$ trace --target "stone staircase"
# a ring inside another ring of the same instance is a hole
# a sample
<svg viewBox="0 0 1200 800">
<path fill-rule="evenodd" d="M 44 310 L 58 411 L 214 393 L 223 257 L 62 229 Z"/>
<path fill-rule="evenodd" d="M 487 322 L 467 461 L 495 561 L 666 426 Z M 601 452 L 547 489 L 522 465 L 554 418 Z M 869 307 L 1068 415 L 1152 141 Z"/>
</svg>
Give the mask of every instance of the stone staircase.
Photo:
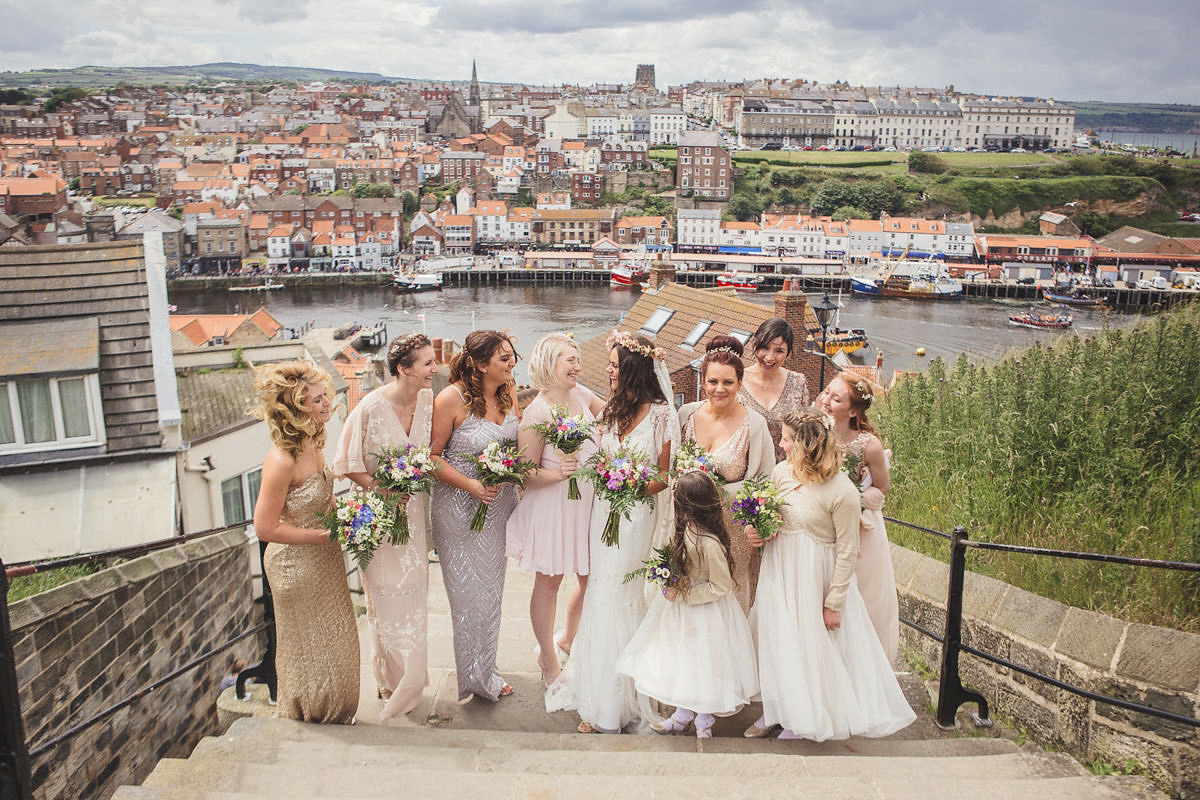
<svg viewBox="0 0 1200 800">
<path fill-rule="evenodd" d="M 458 729 L 318 726 L 283 720 L 251 717 L 236 721 L 225 735 L 203 739 L 189 759 L 163 759 L 140 787 L 121 787 L 112 800 L 207 800 L 375 798 L 560 798 L 610 800 L 614 797 L 645 798 L 863 798 L 919 800 L 1013 798 L 1116 800 L 1162 797 L 1141 779 L 1094 776 L 1067 755 L 1026 750 L 1005 739 L 862 740 L 822 743 L 716 738 L 701 742 L 692 737 L 612 736 Z"/>
<path fill-rule="evenodd" d="M 995 729 L 972 736 L 939 730 L 931 719 L 928 688 L 915 673 L 898 674 L 918 721 L 884 740 L 858 739 L 828 743 L 743 739 L 740 733 L 761 713 L 757 706 L 717 722 L 712 739 L 701 741 L 692 736 L 579 735 L 575 730 L 578 719 L 572 712 L 545 713 L 527 615 L 532 576 L 510 569 L 504 594 L 499 668 L 517 691 L 499 702 L 457 702 L 449 614 L 438 568 L 430 570 L 429 662 L 431 683 L 418 707 L 407 716 L 380 722 L 365 621 L 360 619 L 362 670 L 357 726 L 319 726 L 274 718 L 264 687 L 254 687 L 252 702 L 237 701 L 227 689 L 217 706 L 220 717 L 231 725 L 224 735 L 204 738 L 187 759 L 163 759 L 141 785 L 120 787 L 112 800 L 332 800 L 336 798 L 541 798 L 663 800 L 762 798 L 795 798 L 899 800 L 998 799 L 1162 800 L 1163 795 L 1141 778 L 1094 776 L 1072 758 L 997 738 Z"/>
</svg>

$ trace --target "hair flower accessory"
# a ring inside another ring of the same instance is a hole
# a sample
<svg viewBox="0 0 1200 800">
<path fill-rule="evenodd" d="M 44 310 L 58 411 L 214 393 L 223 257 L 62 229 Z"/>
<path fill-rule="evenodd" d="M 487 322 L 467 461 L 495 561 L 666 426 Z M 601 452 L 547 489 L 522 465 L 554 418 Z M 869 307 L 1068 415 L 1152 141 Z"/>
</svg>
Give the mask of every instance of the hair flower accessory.
<svg viewBox="0 0 1200 800">
<path fill-rule="evenodd" d="M 835 424 L 834 420 L 832 416 L 828 414 L 822 414 L 820 419 L 825 428 L 830 431 L 834 429 Z"/>
<path fill-rule="evenodd" d="M 667 352 L 661 347 L 654 347 L 639 343 L 631 332 L 615 330 L 606 339 L 606 345 L 609 350 L 618 345 L 633 353 L 655 360 L 664 360 Z"/>
</svg>

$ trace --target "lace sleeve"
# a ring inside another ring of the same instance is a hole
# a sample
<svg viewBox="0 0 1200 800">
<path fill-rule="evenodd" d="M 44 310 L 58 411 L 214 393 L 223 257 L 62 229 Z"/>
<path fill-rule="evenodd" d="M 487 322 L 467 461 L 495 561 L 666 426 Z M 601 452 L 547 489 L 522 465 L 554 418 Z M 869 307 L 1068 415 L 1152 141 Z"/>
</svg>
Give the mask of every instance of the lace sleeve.
<svg viewBox="0 0 1200 800">
<path fill-rule="evenodd" d="M 341 432 L 332 466 L 332 470 L 336 476 L 343 477 L 350 473 L 371 472 L 365 462 L 364 441 L 366 437 L 366 430 L 369 423 L 365 413 L 367 403 L 364 398 L 350 413 Z"/>
<path fill-rule="evenodd" d="M 670 456 L 673 461 L 680 442 L 681 434 L 679 419 L 673 408 L 669 404 L 656 403 L 651 407 L 653 440 L 655 450 L 654 457 L 660 452 L 664 444 L 670 442 Z"/>
</svg>

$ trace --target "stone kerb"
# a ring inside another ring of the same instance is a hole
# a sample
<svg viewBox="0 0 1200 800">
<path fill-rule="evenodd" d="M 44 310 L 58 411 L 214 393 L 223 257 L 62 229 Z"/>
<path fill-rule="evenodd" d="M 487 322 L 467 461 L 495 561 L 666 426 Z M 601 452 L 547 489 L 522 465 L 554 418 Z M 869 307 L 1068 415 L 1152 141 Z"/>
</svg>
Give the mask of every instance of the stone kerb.
<svg viewBox="0 0 1200 800">
<path fill-rule="evenodd" d="M 252 605 L 247 539 L 242 531 L 229 531 L 149 554 L 10 605 L 19 689 L 27 742 L 36 747 L 249 628 L 261 618 Z M 41 800 L 108 798 L 118 785 L 140 782 L 162 757 L 186 757 L 199 739 L 217 729 L 215 705 L 221 678 L 234 656 L 249 660 L 262 650 L 253 636 L 32 761 L 34 797 Z"/>
<path fill-rule="evenodd" d="M 1121 620 L 1058 603 L 994 579 L 967 572 L 963 601 L 963 643 L 1083 689 L 1193 717 L 1200 715 L 1200 636 Z M 962 684 L 983 694 L 995 710 L 1043 744 L 1061 748 L 1088 764 L 1100 760 L 1123 768 L 1130 759 L 1163 790 L 1186 800 L 1200 799 L 1200 733 L 1196 728 L 1092 701 L 963 652 L 959 660 Z M 902 617 L 940 635 L 944 627 L 948 569 L 947 564 L 892 544 Z M 940 664 L 941 644 L 902 624 L 902 642 L 936 671 Z"/>
</svg>

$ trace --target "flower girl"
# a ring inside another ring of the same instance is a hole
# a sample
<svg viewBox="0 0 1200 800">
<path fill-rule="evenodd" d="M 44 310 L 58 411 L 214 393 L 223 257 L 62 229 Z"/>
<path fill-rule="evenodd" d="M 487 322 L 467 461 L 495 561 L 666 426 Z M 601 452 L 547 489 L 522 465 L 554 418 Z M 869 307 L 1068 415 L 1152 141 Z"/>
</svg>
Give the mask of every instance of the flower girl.
<svg viewBox="0 0 1200 800">
<path fill-rule="evenodd" d="M 683 732 L 694 720 L 697 738 L 709 738 L 715 717 L 734 714 L 758 692 L 757 668 L 749 625 L 734 593 L 729 535 L 723 520 L 722 494 L 709 475 L 694 470 L 678 477 L 674 497 L 675 527 L 673 539 L 647 563 L 648 579 L 663 587 L 660 596 L 655 597 L 642 624 L 617 661 L 617 671 L 632 677 L 638 691 L 677 709 L 671 717 L 650 727 L 661 733 Z"/>
</svg>

